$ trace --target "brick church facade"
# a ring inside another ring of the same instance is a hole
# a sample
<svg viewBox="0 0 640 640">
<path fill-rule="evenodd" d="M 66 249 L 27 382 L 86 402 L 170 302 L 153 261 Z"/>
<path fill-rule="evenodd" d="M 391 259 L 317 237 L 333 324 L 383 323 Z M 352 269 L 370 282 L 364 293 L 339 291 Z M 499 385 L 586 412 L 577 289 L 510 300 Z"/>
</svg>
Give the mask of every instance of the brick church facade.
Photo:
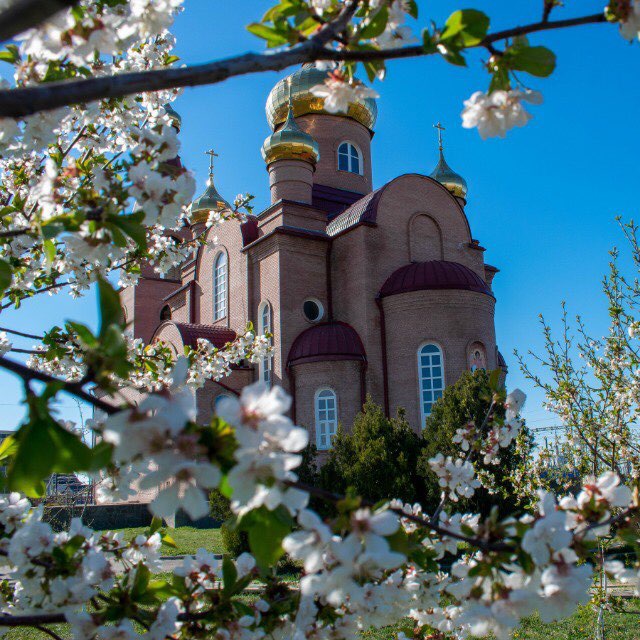
<svg viewBox="0 0 640 640">
<path fill-rule="evenodd" d="M 497 269 L 484 262 L 484 248 L 473 238 L 465 212 L 467 189 L 464 179 L 449 168 L 440 149 L 440 161 L 432 175 L 404 174 L 373 190 L 371 143 L 376 116 L 376 104 L 371 98 L 350 104 L 348 114 L 329 114 L 310 88 L 323 82 L 326 73 L 308 64 L 274 86 L 267 102 L 267 119 L 273 131 L 263 145 L 272 205 L 243 223 L 231 221 L 205 232 L 219 243 L 206 242 L 193 257 L 162 280 L 147 269 L 136 287 L 122 291 L 123 308 L 136 338 L 169 342 L 178 354 L 201 337 L 221 347 L 250 321 L 259 329 L 273 332 L 273 356 L 260 364 L 235 368 L 231 376 L 218 382 L 209 381 L 197 393 L 199 420 L 209 419 L 220 396 L 236 394 L 246 385 L 259 379 L 284 387 L 293 397 L 292 418 L 310 431 L 310 439 L 321 450 L 328 449 L 339 422 L 348 430 L 368 393 L 391 415 L 403 406 L 412 425 L 418 430 L 445 386 L 454 383 L 466 369 L 506 367 L 497 349 L 494 322 L 495 299 L 491 285 Z M 204 194 L 192 203 L 191 226 L 183 232 L 200 234 L 211 211 L 220 211 L 229 206 L 215 188 L 211 175 Z"/>
</svg>

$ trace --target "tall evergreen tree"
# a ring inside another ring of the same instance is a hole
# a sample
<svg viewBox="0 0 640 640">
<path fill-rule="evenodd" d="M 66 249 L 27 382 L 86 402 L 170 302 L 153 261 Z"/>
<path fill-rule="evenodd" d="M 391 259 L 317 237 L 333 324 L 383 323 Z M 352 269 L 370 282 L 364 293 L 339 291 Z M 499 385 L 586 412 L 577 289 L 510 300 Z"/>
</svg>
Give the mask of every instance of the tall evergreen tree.
<svg viewBox="0 0 640 640">
<path fill-rule="evenodd" d="M 368 397 L 361 413 L 356 416 L 351 433 L 346 433 L 340 428 L 326 462 L 320 470 L 321 487 L 343 493 L 347 487 L 352 487 L 360 494 L 374 500 L 399 498 L 407 502 L 421 501 L 425 496 L 425 478 L 417 473 L 418 461 L 423 444 L 422 438 L 408 424 L 403 411 L 399 411 L 395 418 L 388 420 L 380 406 Z"/>
</svg>

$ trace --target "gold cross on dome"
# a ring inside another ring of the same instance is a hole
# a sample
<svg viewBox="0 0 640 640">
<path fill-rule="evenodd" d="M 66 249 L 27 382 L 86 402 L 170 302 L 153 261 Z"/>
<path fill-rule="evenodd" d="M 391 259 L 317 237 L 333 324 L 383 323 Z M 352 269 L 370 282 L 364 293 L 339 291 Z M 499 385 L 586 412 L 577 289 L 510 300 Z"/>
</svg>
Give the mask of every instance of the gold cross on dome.
<svg viewBox="0 0 640 640">
<path fill-rule="evenodd" d="M 209 172 L 211 176 L 212 174 L 213 176 L 214 158 L 220 156 L 212 149 L 210 149 L 204 153 L 210 156 Z"/>
<path fill-rule="evenodd" d="M 437 129 L 438 129 L 438 133 L 439 149 L 443 151 L 443 141 L 442 132 L 447 129 L 445 127 L 441 125 L 440 121 L 436 124 L 432 126 Z"/>
</svg>

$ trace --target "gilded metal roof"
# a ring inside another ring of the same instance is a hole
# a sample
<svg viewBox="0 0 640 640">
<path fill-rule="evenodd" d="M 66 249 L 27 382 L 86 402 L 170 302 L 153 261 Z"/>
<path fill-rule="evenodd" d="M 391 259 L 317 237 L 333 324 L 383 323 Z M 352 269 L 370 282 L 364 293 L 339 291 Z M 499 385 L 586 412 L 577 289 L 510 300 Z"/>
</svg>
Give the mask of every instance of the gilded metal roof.
<svg viewBox="0 0 640 640">
<path fill-rule="evenodd" d="M 206 222 L 211 211 L 221 212 L 225 210 L 231 210 L 231 206 L 220 194 L 217 190 L 213 181 L 213 176 L 210 174 L 206 188 L 203 194 L 194 200 L 191 206 L 191 210 L 190 219 L 193 225 L 199 222 Z"/>
<path fill-rule="evenodd" d="M 328 75 L 328 71 L 319 69 L 312 64 L 305 64 L 302 68 L 277 83 L 269 94 L 266 105 L 266 115 L 269 126 L 274 130 L 287 119 L 289 96 L 288 82 L 291 82 L 291 97 L 296 117 L 308 114 L 319 113 L 329 113 L 324 110 L 324 99 L 311 94 L 311 88 L 324 82 Z M 344 115 L 357 121 L 372 131 L 377 118 L 377 105 L 375 99 L 365 98 L 351 103 L 346 114 L 330 114 L 334 115 Z"/>
<path fill-rule="evenodd" d="M 302 160 L 315 165 L 320 160 L 320 150 L 317 141 L 310 135 L 302 130 L 296 122 L 293 113 L 293 108 L 289 104 L 287 119 L 283 127 L 265 139 L 262 149 L 262 155 L 267 165 L 279 160 Z"/>
<path fill-rule="evenodd" d="M 463 177 L 451 169 L 444 158 L 443 150 L 440 148 L 440 156 L 438 164 L 430 176 L 444 186 L 455 196 L 466 199 L 468 188 L 466 181 Z"/>
</svg>

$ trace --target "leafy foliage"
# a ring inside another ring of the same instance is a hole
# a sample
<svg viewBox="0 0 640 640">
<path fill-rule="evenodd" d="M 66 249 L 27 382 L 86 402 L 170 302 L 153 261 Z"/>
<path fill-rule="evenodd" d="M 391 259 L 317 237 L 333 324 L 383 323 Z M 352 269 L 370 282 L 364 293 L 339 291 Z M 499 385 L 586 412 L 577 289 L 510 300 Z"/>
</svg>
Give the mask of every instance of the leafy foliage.
<svg viewBox="0 0 640 640">
<path fill-rule="evenodd" d="M 421 437 L 409 425 L 402 410 L 394 419 L 387 419 L 381 407 L 368 397 L 362 411 L 357 415 L 350 433 L 340 430 L 333 440 L 333 446 L 320 472 L 320 483 L 322 487 L 333 491 L 344 492 L 350 486 L 359 494 L 365 495 L 374 501 L 396 497 L 406 502 L 422 501 L 427 494 L 424 477 L 417 473 L 417 462 L 424 443 Z"/>
</svg>

